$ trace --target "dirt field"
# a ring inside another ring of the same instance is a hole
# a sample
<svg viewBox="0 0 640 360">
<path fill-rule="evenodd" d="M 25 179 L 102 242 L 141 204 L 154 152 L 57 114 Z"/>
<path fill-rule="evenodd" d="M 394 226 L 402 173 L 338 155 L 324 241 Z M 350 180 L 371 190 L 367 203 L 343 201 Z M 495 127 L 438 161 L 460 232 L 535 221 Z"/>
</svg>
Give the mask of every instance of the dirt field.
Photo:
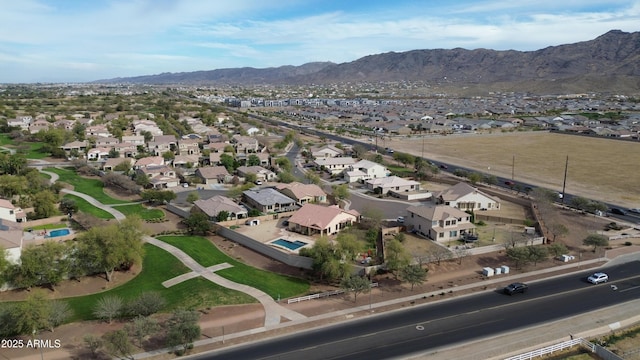
<svg viewBox="0 0 640 360">
<path fill-rule="evenodd" d="M 396 150 L 420 156 L 423 142 L 425 157 L 474 169 L 483 173 L 509 178 L 514 170 L 515 179 L 556 190 L 562 189 L 566 160 L 569 156 L 568 165 L 566 192 L 627 207 L 640 207 L 640 172 L 636 166 L 640 161 L 640 143 L 539 132 L 518 132 L 475 135 L 458 135 L 420 138 L 416 137 L 386 140 L 386 145 Z"/>
</svg>

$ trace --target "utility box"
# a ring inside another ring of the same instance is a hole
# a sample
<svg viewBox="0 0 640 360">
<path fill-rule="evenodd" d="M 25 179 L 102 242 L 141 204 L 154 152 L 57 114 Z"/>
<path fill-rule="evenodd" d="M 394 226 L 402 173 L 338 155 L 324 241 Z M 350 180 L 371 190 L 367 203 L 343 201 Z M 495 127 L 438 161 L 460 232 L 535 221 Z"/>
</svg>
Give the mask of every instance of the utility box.
<svg viewBox="0 0 640 360">
<path fill-rule="evenodd" d="M 494 276 L 494 269 L 489 267 L 485 267 L 484 269 L 483 267 L 483 275 L 487 277 L 491 277 Z"/>
<path fill-rule="evenodd" d="M 496 269 L 495 267 L 495 275 L 500 275 L 502 273 L 502 269 L 501 267 L 497 267 Z"/>
<path fill-rule="evenodd" d="M 502 273 L 504 274 L 508 274 L 509 272 L 509 267 L 505 265 L 503 265 L 502 267 L 501 265 Z"/>
<path fill-rule="evenodd" d="M 560 256 L 560 260 L 563 262 L 567 262 L 571 261 L 575 259 L 575 257 L 571 255 L 567 255 L 565 254 Z"/>
</svg>

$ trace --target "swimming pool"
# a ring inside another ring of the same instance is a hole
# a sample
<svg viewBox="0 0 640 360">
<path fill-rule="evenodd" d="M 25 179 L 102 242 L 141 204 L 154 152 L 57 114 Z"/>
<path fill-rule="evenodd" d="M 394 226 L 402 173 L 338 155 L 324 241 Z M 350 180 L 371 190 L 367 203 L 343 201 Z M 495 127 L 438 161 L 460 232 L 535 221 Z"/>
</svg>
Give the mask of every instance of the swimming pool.
<svg viewBox="0 0 640 360">
<path fill-rule="evenodd" d="M 297 240 L 295 241 L 291 241 L 284 239 L 281 238 L 271 242 L 271 244 L 282 246 L 290 250 L 296 250 L 306 245 L 307 245 L 307 243 L 302 241 Z"/>
<path fill-rule="evenodd" d="M 65 236 L 70 234 L 70 230 L 67 228 L 62 228 L 64 229 L 59 229 L 53 230 L 49 232 L 44 236 L 50 238 L 54 237 Z"/>
</svg>

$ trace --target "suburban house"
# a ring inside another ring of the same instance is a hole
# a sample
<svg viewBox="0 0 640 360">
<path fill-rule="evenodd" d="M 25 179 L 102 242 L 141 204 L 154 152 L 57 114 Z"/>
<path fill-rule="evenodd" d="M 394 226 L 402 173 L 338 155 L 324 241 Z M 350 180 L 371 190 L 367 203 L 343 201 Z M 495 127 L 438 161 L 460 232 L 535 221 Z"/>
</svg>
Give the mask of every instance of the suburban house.
<svg viewBox="0 0 640 360">
<path fill-rule="evenodd" d="M 263 213 L 275 213 L 295 210 L 298 207 L 293 199 L 286 196 L 272 188 L 262 188 L 264 189 L 247 190 L 242 193 L 242 202 L 251 208 L 254 208 Z"/>
<path fill-rule="evenodd" d="M 337 157 L 335 158 L 320 158 L 314 160 L 314 164 L 316 168 L 326 171 L 331 174 L 334 175 L 340 174 L 343 171 L 356 163 L 356 159 L 349 157 Z"/>
<path fill-rule="evenodd" d="M 20 225 L 15 222 L 9 221 L 5 219 L 0 219 L 0 251 L 5 249 L 6 259 L 10 263 L 15 264 L 19 263 L 19 261 L 23 244 L 23 239 L 24 231 Z M 0 282 L 0 288 L 3 286 Z"/>
<path fill-rule="evenodd" d="M 73 153 L 77 154 L 76 156 L 84 157 L 84 155 L 89 145 L 88 141 L 72 141 L 74 142 L 67 143 L 59 147 L 63 150 L 64 150 L 67 156 L 71 155 Z"/>
<path fill-rule="evenodd" d="M 8 200 L 4 199 L 0 199 L 0 219 L 7 220 L 13 222 L 23 222 L 27 220 L 26 213 L 20 208 L 15 206 Z"/>
<path fill-rule="evenodd" d="M 361 160 L 356 163 L 350 166 L 344 170 L 344 176 L 345 180 L 349 183 L 366 180 L 387 177 L 391 174 L 386 167 L 378 163 L 367 160 Z"/>
<path fill-rule="evenodd" d="M 252 137 L 239 135 L 234 135 L 231 141 L 237 153 L 253 153 L 257 152 L 259 147 L 259 143 L 257 139 Z"/>
<path fill-rule="evenodd" d="M 325 145 L 317 149 L 312 149 L 312 154 L 313 158 L 321 158 L 336 157 L 340 157 L 344 155 L 344 151 L 332 145 Z"/>
<path fill-rule="evenodd" d="M 166 152 L 173 151 L 176 145 L 176 141 L 175 137 L 171 135 L 169 136 L 161 135 L 163 136 L 156 136 L 153 141 L 150 141 L 147 145 L 148 151 L 152 153 L 157 156 L 159 156 Z"/>
<path fill-rule="evenodd" d="M 47 121 L 43 119 L 40 120 L 37 120 L 33 122 L 29 125 L 29 132 L 32 134 L 38 133 L 42 130 L 46 130 L 54 126 L 50 123 Z"/>
<path fill-rule="evenodd" d="M 141 158 L 136 161 L 134 165 L 134 169 L 138 169 L 147 167 L 148 166 L 158 166 L 163 165 L 165 164 L 164 159 L 162 156 L 154 156 L 150 157 L 147 157 Z"/>
<path fill-rule="evenodd" d="M 277 175 L 272 171 L 264 168 L 260 166 L 239 166 L 236 170 L 239 177 L 245 178 L 249 174 L 255 174 L 258 180 L 267 181 L 271 181 L 277 178 Z"/>
<path fill-rule="evenodd" d="M 194 169 L 199 166 L 199 155 L 177 155 L 173 158 L 172 164 L 174 168 L 178 168 L 185 169 L 186 173 L 193 173 Z"/>
<path fill-rule="evenodd" d="M 394 193 L 405 192 L 409 192 L 418 191 L 420 188 L 420 183 L 416 181 L 404 179 L 396 176 L 388 176 L 390 177 L 377 178 L 365 180 L 366 188 L 378 194 L 386 194 L 390 192 Z"/>
<path fill-rule="evenodd" d="M 179 140 L 177 145 L 178 149 L 178 154 L 183 155 L 199 155 L 200 153 L 199 143 L 200 139 L 183 139 Z"/>
<path fill-rule="evenodd" d="M 198 168 L 195 172 L 195 176 L 202 180 L 203 184 L 210 184 L 227 183 L 231 182 L 233 177 L 227 170 L 224 166 L 208 166 Z"/>
<path fill-rule="evenodd" d="M 139 174 L 143 174 L 148 177 L 150 183 L 155 189 L 159 189 L 177 187 L 179 183 L 179 180 L 176 175 L 175 170 L 165 165 L 153 165 L 151 166 L 147 166 L 136 170 Z"/>
<path fill-rule="evenodd" d="M 248 210 L 243 206 L 236 203 L 228 197 L 217 195 L 205 200 L 196 200 L 193 204 L 192 212 L 200 212 L 206 214 L 210 221 L 217 221 L 218 214 L 225 210 L 228 214 L 228 218 L 222 221 L 246 218 L 248 215 Z"/>
<path fill-rule="evenodd" d="M 109 131 L 107 127 L 104 125 L 92 125 L 94 126 L 90 126 L 85 129 L 85 137 L 97 137 L 95 138 L 104 137 L 108 137 L 112 136 Z"/>
<path fill-rule="evenodd" d="M 344 229 L 360 221 L 360 214 L 354 210 L 347 210 L 341 209 L 336 205 L 328 206 L 306 203 L 288 219 L 288 229 L 300 233 L 307 235 L 330 235 L 335 234 Z"/>
<path fill-rule="evenodd" d="M 500 210 L 500 200 L 484 193 L 464 182 L 460 182 L 446 190 L 445 190 L 433 195 L 437 205 L 438 204 L 442 204 L 457 208 L 464 211 L 467 210 Z"/>
<path fill-rule="evenodd" d="M 304 184 L 297 182 L 287 184 L 278 184 L 274 187 L 285 195 L 295 200 L 297 204 L 302 205 L 309 203 L 327 203 L 327 195 L 320 186 L 313 184 Z"/>
<path fill-rule="evenodd" d="M 408 214 L 405 218 L 405 226 L 409 229 L 420 235 L 428 237 L 433 240 L 440 242 L 444 242 L 461 239 L 466 234 L 471 234 L 475 231 L 475 226 L 471 221 L 471 215 L 459 209 L 444 205 L 437 205 L 432 207 L 428 206 L 411 206 L 407 208 Z"/>
<path fill-rule="evenodd" d="M 125 163 L 129 164 L 129 167 L 132 168 L 135 162 L 135 159 L 131 158 L 108 158 L 102 166 L 102 170 L 105 171 L 113 171 L 115 167 L 123 163 Z"/>
<path fill-rule="evenodd" d="M 100 137 L 95 140 L 95 147 L 109 147 L 116 144 L 120 143 L 119 139 L 112 137 Z"/>
<path fill-rule="evenodd" d="M 109 154 L 112 149 L 113 148 L 104 147 L 100 147 L 98 148 L 92 148 L 87 151 L 87 159 L 90 160 L 97 160 L 109 158 Z"/>
<path fill-rule="evenodd" d="M 144 145 L 145 141 L 144 136 L 138 135 L 134 135 L 126 136 L 128 135 L 123 135 L 121 139 L 123 143 L 129 143 L 137 146 L 138 145 Z"/>
</svg>

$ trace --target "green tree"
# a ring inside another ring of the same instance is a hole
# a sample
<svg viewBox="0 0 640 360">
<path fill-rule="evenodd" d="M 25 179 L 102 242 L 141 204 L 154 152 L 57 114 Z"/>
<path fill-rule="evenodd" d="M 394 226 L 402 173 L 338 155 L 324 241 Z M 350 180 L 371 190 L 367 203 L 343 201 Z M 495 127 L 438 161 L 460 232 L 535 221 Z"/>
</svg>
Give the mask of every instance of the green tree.
<svg viewBox="0 0 640 360">
<path fill-rule="evenodd" d="M 164 308 L 166 304 L 166 302 L 162 296 L 158 293 L 153 291 L 145 291 L 127 305 L 127 314 L 130 316 L 148 316 L 158 312 Z"/>
<path fill-rule="evenodd" d="M 403 281 L 407 282 L 411 284 L 411 291 L 413 291 L 415 285 L 419 285 L 423 283 L 426 279 L 428 270 L 424 269 L 419 265 L 408 265 L 400 268 L 399 278 Z"/>
<path fill-rule="evenodd" d="M 224 153 L 220 155 L 220 161 L 219 159 L 220 164 L 226 168 L 229 173 L 233 173 L 236 169 L 236 165 L 235 160 L 233 156 L 228 154 L 229 153 Z"/>
<path fill-rule="evenodd" d="M 101 298 L 97 301 L 93 311 L 94 316 L 105 321 L 110 324 L 111 324 L 113 320 L 123 315 L 124 306 L 124 302 L 122 298 L 118 296 L 112 295 L 110 296 L 105 296 Z"/>
<path fill-rule="evenodd" d="M 55 194 L 48 190 L 43 190 L 36 193 L 33 197 L 33 205 L 35 217 L 38 219 L 47 218 L 52 216 L 58 214 L 56 207 L 58 200 Z"/>
<path fill-rule="evenodd" d="M 50 307 L 47 298 L 41 291 L 37 291 L 27 297 L 26 301 L 18 303 L 13 309 L 15 312 L 12 317 L 15 322 L 14 326 L 18 334 L 32 334 L 33 331 L 37 331 L 49 328 Z"/>
<path fill-rule="evenodd" d="M 252 154 L 248 156 L 246 163 L 247 166 L 256 166 L 260 165 L 261 162 L 259 157 L 257 155 L 253 154 Z"/>
<path fill-rule="evenodd" d="M 312 269 L 319 278 L 320 282 L 324 281 L 331 282 L 341 279 L 349 273 L 350 266 L 343 261 L 342 260 L 339 253 L 333 243 L 331 243 L 326 237 L 322 237 L 317 240 L 311 248 L 304 248 L 300 250 L 300 255 L 309 257 L 313 260 L 312 265 Z"/>
<path fill-rule="evenodd" d="M 182 354 L 186 352 L 195 340 L 200 337 L 201 331 L 198 321 L 198 314 L 196 311 L 182 310 L 176 310 L 167 322 L 167 342 L 170 347 L 182 347 L 180 353 Z"/>
<path fill-rule="evenodd" d="M 53 289 L 67 275 L 68 269 L 68 263 L 66 250 L 66 246 L 62 243 L 54 241 L 46 241 L 40 246 L 32 245 L 23 249 L 20 259 L 20 264 L 14 266 L 14 273 L 12 281 L 16 286 L 29 289 L 33 286 L 47 284 Z"/>
<path fill-rule="evenodd" d="M 470 182 L 470 183 L 475 185 L 476 184 L 481 181 L 482 181 L 483 177 L 482 174 L 475 172 L 471 172 L 473 173 L 468 174 L 467 178 Z"/>
<path fill-rule="evenodd" d="M 337 251 L 339 252 L 342 259 L 351 261 L 355 259 L 358 254 L 363 250 L 362 244 L 356 236 L 355 234 L 343 231 L 338 234 L 336 238 L 337 246 Z"/>
<path fill-rule="evenodd" d="M 97 358 L 99 354 L 100 349 L 104 346 L 104 343 L 102 339 L 91 334 L 87 334 L 83 336 L 83 341 L 89 350 L 93 359 Z"/>
<path fill-rule="evenodd" d="M 203 213 L 199 212 L 194 212 L 186 218 L 181 221 L 187 228 L 188 233 L 194 235 L 205 235 L 212 230 L 212 224 L 210 223 L 207 215 Z"/>
<path fill-rule="evenodd" d="M 133 355 L 134 348 L 130 341 L 129 336 L 126 330 L 122 329 L 105 333 L 102 338 L 105 345 L 107 349 L 110 354 L 117 357 L 129 359 L 133 359 L 132 353 Z"/>
<path fill-rule="evenodd" d="M 332 188 L 332 192 L 335 198 L 342 200 L 344 200 L 349 199 L 350 195 L 349 190 L 347 184 L 342 184 L 340 185 L 333 185 Z"/>
<path fill-rule="evenodd" d="M 340 283 L 340 287 L 347 293 L 352 293 L 354 296 L 354 302 L 356 302 L 358 294 L 372 290 L 371 289 L 371 284 L 369 280 L 365 278 L 355 274 L 350 274 L 350 275 L 343 277 Z"/>
<path fill-rule="evenodd" d="M 128 267 L 134 264 L 140 264 L 143 253 L 142 240 L 143 234 L 141 226 L 141 221 L 139 217 L 134 216 L 129 217 L 117 224 L 100 227 L 94 227 L 83 233 L 77 237 L 78 255 L 79 261 L 89 273 L 101 271 L 105 273 L 107 281 L 111 281 L 113 273 L 117 268 Z"/>
<path fill-rule="evenodd" d="M 290 172 L 286 171 L 283 171 L 278 174 L 278 178 L 280 182 L 285 183 L 291 183 L 297 180 L 294 175 Z"/>
<path fill-rule="evenodd" d="M 409 264 L 411 259 L 410 255 L 404 246 L 395 238 L 390 240 L 386 241 L 385 248 L 385 259 L 386 269 L 392 273 L 397 279 L 397 271 Z"/>
<path fill-rule="evenodd" d="M 229 219 L 230 215 L 230 214 L 228 211 L 222 210 L 217 214 L 216 219 L 216 221 L 220 222 L 222 221 L 226 221 Z"/>
<path fill-rule="evenodd" d="M 197 191 L 192 191 L 187 195 L 186 200 L 189 203 L 193 203 L 199 199 L 199 195 Z"/>
<path fill-rule="evenodd" d="M 66 214 L 74 214 L 78 212 L 78 206 L 75 200 L 68 198 L 62 198 L 59 204 L 59 209 L 61 213 Z"/>
<path fill-rule="evenodd" d="M 514 263 L 516 269 L 518 269 L 522 266 L 527 264 L 530 261 L 529 252 L 525 247 L 511 247 L 506 249 L 506 254 Z"/>
<path fill-rule="evenodd" d="M 593 252 L 596 252 L 597 248 L 600 247 L 608 246 L 609 242 L 608 238 L 604 235 L 600 234 L 590 234 L 583 240 L 583 244 L 589 246 L 593 246 Z"/>
<path fill-rule="evenodd" d="M 8 280 L 7 278 L 7 274 L 11 264 L 9 261 L 8 257 L 8 253 L 5 249 L 1 248 L 0 249 L 0 283 L 3 283 Z"/>
<path fill-rule="evenodd" d="M 134 337 L 137 341 L 140 348 L 142 348 L 144 340 L 148 337 L 152 335 L 159 330 L 159 326 L 157 321 L 152 318 L 141 316 L 137 316 L 129 323 L 125 327 L 127 333 Z"/>
<path fill-rule="evenodd" d="M 567 254 L 568 250 L 566 246 L 563 244 L 559 242 L 553 242 L 549 247 L 549 251 L 554 257 L 558 257 L 564 254 Z"/>
<path fill-rule="evenodd" d="M 149 189 L 141 192 L 140 197 L 144 200 L 149 202 L 153 204 L 162 204 L 167 203 L 173 200 L 177 197 L 175 192 L 168 190 L 163 190 Z"/>
<path fill-rule="evenodd" d="M 61 325 L 73 316 L 73 311 L 67 302 L 59 300 L 56 300 L 48 302 L 49 308 L 49 315 L 48 320 L 49 329 L 52 333 L 55 328 Z"/>
<path fill-rule="evenodd" d="M 175 159 L 175 155 L 172 150 L 171 152 L 170 150 L 163 153 L 162 154 L 163 159 L 167 162 L 170 162 Z"/>
<path fill-rule="evenodd" d="M 536 266 L 538 262 L 546 260 L 548 258 L 549 254 L 547 250 L 548 249 L 543 246 L 528 246 L 527 249 L 529 254 L 528 255 L 529 260 L 533 262 L 535 267 Z"/>
<path fill-rule="evenodd" d="M 281 169 L 286 172 L 291 172 L 291 171 L 293 167 L 291 163 L 288 158 L 284 157 L 280 157 L 275 159 L 275 164 Z"/>
</svg>

